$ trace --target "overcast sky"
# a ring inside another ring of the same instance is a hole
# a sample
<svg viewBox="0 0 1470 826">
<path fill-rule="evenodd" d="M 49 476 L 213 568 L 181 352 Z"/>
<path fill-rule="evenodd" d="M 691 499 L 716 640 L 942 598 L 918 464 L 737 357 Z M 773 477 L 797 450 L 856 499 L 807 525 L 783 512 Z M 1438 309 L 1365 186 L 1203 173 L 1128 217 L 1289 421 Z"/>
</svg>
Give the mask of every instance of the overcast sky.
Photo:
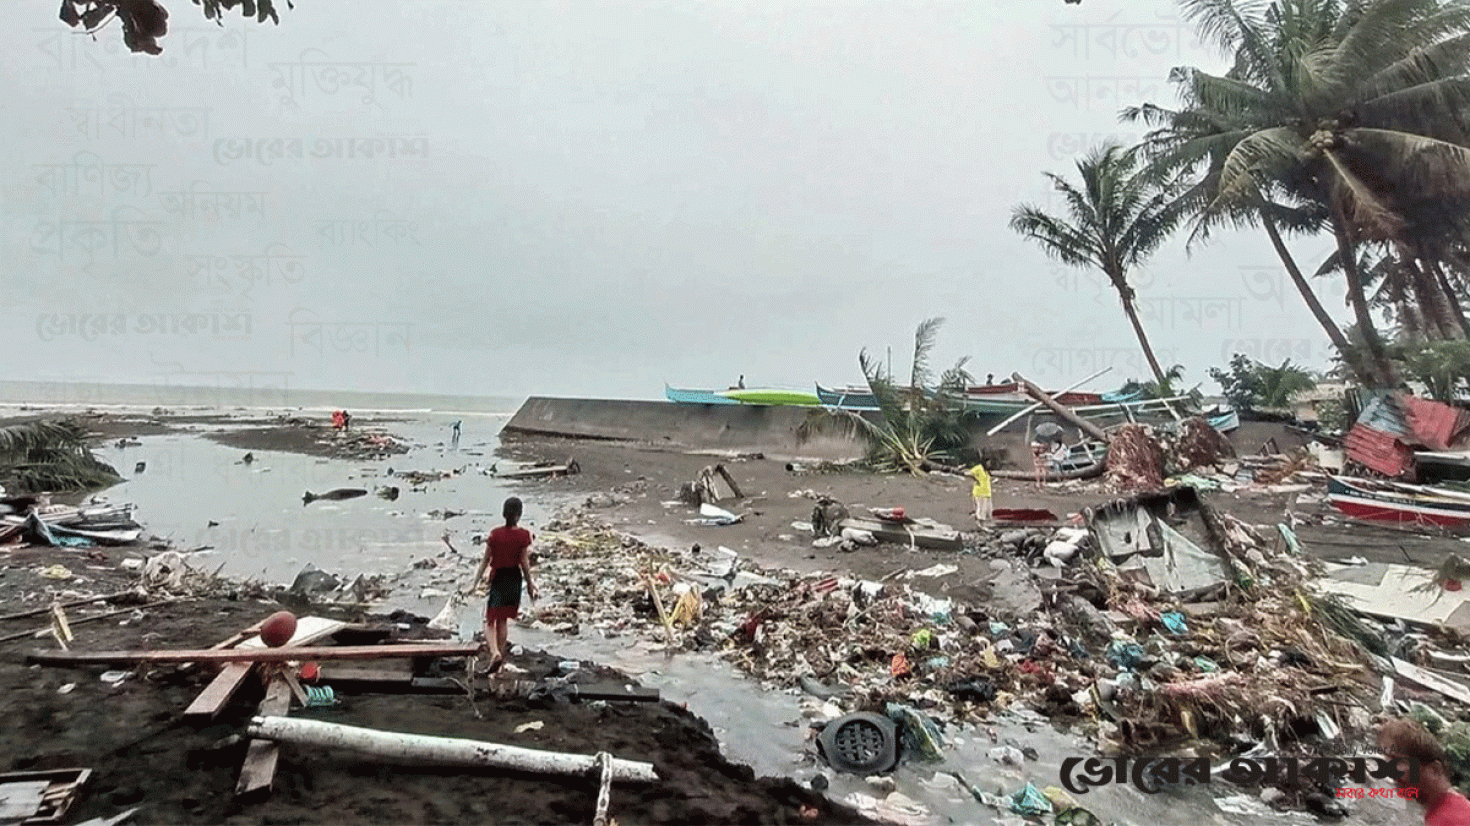
<svg viewBox="0 0 1470 826">
<path fill-rule="evenodd" d="M 663 383 L 690 387 L 835 384 L 858 381 L 861 347 L 906 366 L 916 323 L 944 315 L 934 367 L 970 355 L 972 373 L 1023 374 L 1057 386 L 1113 364 L 1102 390 L 1146 373 L 1115 296 L 1094 272 L 1063 269 L 1006 227 L 1011 209 L 1022 200 L 1053 207 L 1042 172 L 1071 173 L 1074 157 L 1108 138 L 1134 142 L 1139 128 L 1116 121 L 1122 105 L 1174 100 L 1165 76 L 1176 64 L 1218 68 L 1220 56 L 1198 47 L 1170 0 L 1060 0 L 691 2 L 297 0 L 277 24 L 207 23 L 189 0 L 165 0 L 171 24 L 159 58 L 126 54 L 115 23 L 92 40 L 59 23 L 56 0 L 11 0 L 0 5 L 5 97 L 0 125 L 5 378 L 209 384 L 220 371 L 277 373 L 297 388 L 661 398 Z M 1184 364 L 1191 385 L 1235 351 L 1326 366 L 1327 344 L 1262 236 L 1230 234 L 1186 257 L 1181 239 L 1136 275 L 1145 322 L 1163 362 Z M 1324 239 L 1293 244 L 1311 268 L 1329 251 Z M 1325 303 L 1346 321 L 1338 289 L 1326 290 Z"/>
</svg>

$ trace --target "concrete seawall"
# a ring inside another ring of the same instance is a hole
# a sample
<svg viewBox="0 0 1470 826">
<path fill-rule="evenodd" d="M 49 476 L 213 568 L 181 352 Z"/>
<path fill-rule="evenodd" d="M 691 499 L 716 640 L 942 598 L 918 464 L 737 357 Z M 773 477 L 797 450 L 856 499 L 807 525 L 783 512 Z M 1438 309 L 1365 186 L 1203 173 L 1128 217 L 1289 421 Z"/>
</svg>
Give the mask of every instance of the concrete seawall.
<svg viewBox="0 0 1470 826">
<path fill-rule="evenodd" d="M 690 405 L 653 401 L 529 397 L 502 430 L 502 439 L 519 435 L 614 440 L 684 449 L 710 449 L 763 453 L 774 458 L 800 458 L 837 460 L 861 458 L 866 452 L 866 442 L 855 425 L 826 413 L 820 408 L 750 405 Z"/>
</svg>

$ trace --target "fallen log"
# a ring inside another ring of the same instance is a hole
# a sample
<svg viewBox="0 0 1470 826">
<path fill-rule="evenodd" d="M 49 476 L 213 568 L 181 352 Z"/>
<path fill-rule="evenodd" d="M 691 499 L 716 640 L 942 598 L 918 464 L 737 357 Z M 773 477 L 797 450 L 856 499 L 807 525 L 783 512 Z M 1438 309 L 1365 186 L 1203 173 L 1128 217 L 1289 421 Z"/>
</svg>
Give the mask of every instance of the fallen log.
<svg viewBox="0 0 1470 826">
<path fill-rule="evenodd" d="M 1109 441 L 1108 435 L 1097 425 L 1082 418 L 1057 401 L 1032 383 L 1022 377 L 1017 373 L 1013 373 L 1012 379 L 1030 395 L 1045 405 L 1054 413 L 1061 418 L 1079 428 L 1090 436 L 1105 443 Z"/>
<path fill-rule="evenodd" d="M 85 652 L 79 651 L 31 651 L 26 656 L 27 662 L 51 665 L 72 665 L 197 662 L 202 663 L 361 660 L 391 657 L 467 657 L 477 654 L 482 647 L 476 643 L 458 643 L 447 645 L 421 644 L 287 648 L 203 650 L 133 650 Z"/>
<path fill-rule="evenodd" d="M 253 737 L 302 745 L 344 749 L 399 762 L 495 767 L 530 772 L 580 776 L 597 766 L 597 757 L 537 750 L 467 739 L 382 731 L 311 720 L 272 716 L 254 717 L 246 731 Z M 651 763 L 612 759 L 611 772 L 614 782 L 655 782 L 659 779 Z"/>
<path fill-rule="evenodd" d="M 1093 478 L 1102 474 L 1106 467 L 1106 462 L 1098 462 L 1090 466 L 1069 471 L 1047 471 L 1040 477 L 1042 482 L 1055 482 Z M 989 471 L 990 476 L 997 478 L 1016 480 L 1034 481 L 1037 477 L 1036 473 L 1032 471 L 1000 469 Z"/>
</svg>

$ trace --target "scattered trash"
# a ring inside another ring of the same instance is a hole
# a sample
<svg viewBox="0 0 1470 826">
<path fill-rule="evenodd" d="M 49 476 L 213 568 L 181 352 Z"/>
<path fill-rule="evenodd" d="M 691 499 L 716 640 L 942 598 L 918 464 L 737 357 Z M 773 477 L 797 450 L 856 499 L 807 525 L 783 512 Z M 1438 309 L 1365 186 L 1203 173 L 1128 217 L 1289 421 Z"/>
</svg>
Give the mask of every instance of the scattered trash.
<svg viewBox="0 0 1470 826">
<path fill-rule="evenodd" d="M 1010 798 L 1010 810 L 1018 814 L 1029 817 L 1047 814 L 1053 812 L 1053 806 L 1043 793 L 1035 787 L 1033 783 L 1028 782 L 1025 787 L 1014 794 Z"/>
<path fill-rule="evenodd" d="M 521 734 L 530 731 L 540 731 L 544 726 L 544 721 L 538 720 L 536 721 L 524 723 L 515 727 L 514 734 Z"/>
</svg>

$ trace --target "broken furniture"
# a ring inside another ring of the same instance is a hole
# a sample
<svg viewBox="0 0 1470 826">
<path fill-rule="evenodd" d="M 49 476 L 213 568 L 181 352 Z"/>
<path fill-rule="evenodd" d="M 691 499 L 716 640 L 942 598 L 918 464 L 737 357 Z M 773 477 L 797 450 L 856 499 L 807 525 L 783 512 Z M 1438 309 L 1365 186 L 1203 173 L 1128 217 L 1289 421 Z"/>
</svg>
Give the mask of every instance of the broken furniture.
<svg viewBox="0 0 1470 826">
<path fill-rule="evenodd" d="M 874 518 L 848 517 L 837 523 L 839 531 L 850 529 L 869 532 L 879 541 L 926 549 L 959 551 L 962 547 L 959 531 L 928 518 L 908 519 L 902 522 L 885 520 Z"/>
<path fill-rule="evenodd" d="M 716 476 L 722 479 L 728 487 L 734 499 L 743 499 L 744 495 L 722 463 L 702 468 L 696 479 L 682 484 L 678 493 L 678 500 L 690 506 L 695 507 L 710 503 L 718 502 L 721 498 L 716 488 L 715 480 Z"/>
<path fill-rule="evenodd" d="M 62 823 L 78 792 L 90 776 L 91 769 L 59 769 L 55 770 L 13 772 L 0 774 L 0 823 L 17 823 L 26 826 Z"/>
</svg>

